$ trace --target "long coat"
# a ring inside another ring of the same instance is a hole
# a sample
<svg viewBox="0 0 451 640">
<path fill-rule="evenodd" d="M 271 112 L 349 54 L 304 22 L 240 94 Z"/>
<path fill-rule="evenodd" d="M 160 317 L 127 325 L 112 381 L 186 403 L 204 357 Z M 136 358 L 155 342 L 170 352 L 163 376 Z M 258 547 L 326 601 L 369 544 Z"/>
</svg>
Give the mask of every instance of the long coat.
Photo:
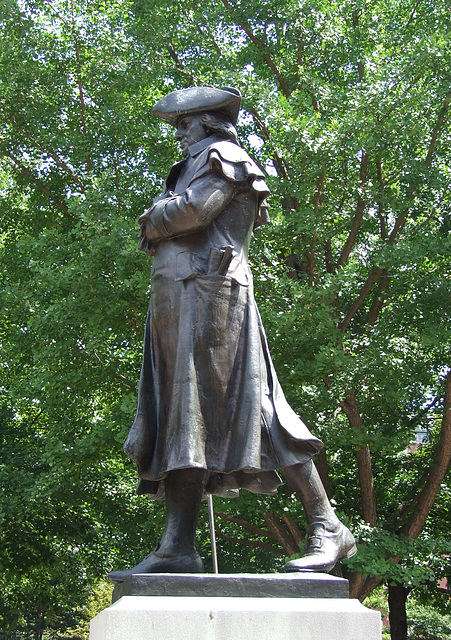
<svg viewBox="0 0 451 640">
<path fill-rule="evenodd" d="M 191 146 L 187 159 L 173 166 L 166 182 L 166 189 L 141 220 L 144 230 L 140 248 L 154 255 L 151 276 L 151 298 L 145 333 L 143 361 L 140 380 L 137 413 L 124 448 L 137 464 L 140 480 L 138 491 L 158 498 L 164 496 L 164 478 L 168 471 L 193 467 L 209 470 L 206 491 L 225 496 L 242 487 L 255 492 L 273 493 L 281 481 L 275 469 L 308 461 L 322 446 L 288 405 L 276 376 L 253 293 L 252 278 L 248 262 L 248 250 L 253 228 L 267 221 L 265 198 L 269 193 L 262 172 L 243 149 L 232 142 L 211 136 Z"/>
</svg>

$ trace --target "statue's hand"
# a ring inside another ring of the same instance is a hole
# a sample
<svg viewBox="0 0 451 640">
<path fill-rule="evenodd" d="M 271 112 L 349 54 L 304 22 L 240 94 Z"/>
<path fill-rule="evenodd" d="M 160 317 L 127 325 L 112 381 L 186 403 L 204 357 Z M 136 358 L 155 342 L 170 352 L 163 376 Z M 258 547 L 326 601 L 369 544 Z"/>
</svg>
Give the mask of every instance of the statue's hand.
<svg viewBox="0 0 451 640">
<path fill-rule="evenodd" d="M 140 235 L 139 250 L 143 251 L 149 255 L 149 256 L 153 256 L 155 253 L 156 247 L 159 243 L 152 243 L 149 239 L 145 237 Z"/>
<path fill-rule="evenodd" d="M 150 216 L 155 207 L 153 206 L 145 210 L 141 216 L 140 216 L 138 221 L 141 227 L 142 228 L 145 224 Z"/>
<path fill-rule="evenodd" d="M 147 221 L 154 211 L 157 205 L 158 204 L 163 201 L 172 199 L 175 193 L 171 191 L 167 191 L 162 195 L 155 198 L 151 207 L 145 210 L 138 220 L 141 227 L 141 232 L 143 232 L 143 227 L 145 230 L 145 226 Z"/>
<path fill-rule="evenodd" d="M 154 255 L 156 246 L 159 243 L 152 243 L 150 239 L 147 236 L 147 228 L 150 217 L 155 208 L 155 205 L 145 211 L 139 218 L 140 232 L 138 236 L 140 244 L 139 245 L 139 249 L 151 256 Z"/>
</svg>

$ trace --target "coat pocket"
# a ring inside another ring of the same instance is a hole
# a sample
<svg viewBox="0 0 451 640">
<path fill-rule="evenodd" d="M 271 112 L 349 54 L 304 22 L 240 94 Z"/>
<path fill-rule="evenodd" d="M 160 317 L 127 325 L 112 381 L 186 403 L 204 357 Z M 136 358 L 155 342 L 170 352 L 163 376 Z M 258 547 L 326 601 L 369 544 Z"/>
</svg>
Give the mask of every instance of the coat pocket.
<svg viewBox="0 0 451 640">
<path fill-rule="evenodd" d="M 195 278 L 199 275 L 203 275 L 206 270 L 206 261 L 200 256 L 193 252 L 185 251 L 177 254 L 176 259 L 176 264 L 175 281 L 181 281 Z"/>
<path fill-rule="evenodd" d="M 239 284 L 242 286 L 249 286 L 249 278 L 247 270 L 231 247 L 211 248 L 208 259 L 194 252 L 184 251 L 176 255 L 176 268 L 175 281 L 182 281 L 200 277 L 204 279 L 211 279 L 219 284 L 228 280 L 235 284 Z"/>
</svg>

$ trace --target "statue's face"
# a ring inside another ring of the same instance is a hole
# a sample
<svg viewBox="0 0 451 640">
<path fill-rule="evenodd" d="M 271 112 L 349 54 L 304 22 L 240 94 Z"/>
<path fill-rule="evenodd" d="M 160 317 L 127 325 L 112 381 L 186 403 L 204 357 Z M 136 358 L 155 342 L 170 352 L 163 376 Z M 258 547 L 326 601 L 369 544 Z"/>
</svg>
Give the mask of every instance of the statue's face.
<svg viewBox="0 0 451 640">
<path fill-rule="evenodd" d="M 188 147 L 193 144 L 207 137 L 207 132 L 201 121 L 201 115 L 193 114 L 195 115 L 186 115 L 181 117 L 177 124 L 177 129 L 174 135 L 175 139 L 179 141 L 183 157 L 186 157 L 188 153 Z"/>
</svg>

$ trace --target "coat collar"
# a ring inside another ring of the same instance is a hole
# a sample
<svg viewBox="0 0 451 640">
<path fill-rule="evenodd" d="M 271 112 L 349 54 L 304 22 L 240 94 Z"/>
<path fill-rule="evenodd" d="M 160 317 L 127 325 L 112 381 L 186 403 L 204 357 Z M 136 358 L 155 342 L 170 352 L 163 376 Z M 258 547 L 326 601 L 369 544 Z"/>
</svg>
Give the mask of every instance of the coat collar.
<svg viewBox="0 0 451 640">
<path fill-rule="evenodd" d="M 189 156 L 194 157 L 198 155 L 202 151 L 213 144 L 220 141 L 225 140 L 220 136 L 216 135 L 212 135 L 205 138 L 189 146 L 188 151 L 189 149 Z"/>
<path fill-rule="evenodd" d="M 225 141 L 223 137 L 216 135 L 211 135 L 193 144 L 188 147 L 188 156 L 173 165 L 166 180 L 166 191 L 172 191 L 175 187 L 175 185 L 183 170 L 187 167 L 190 160 L 194 163 L 194 161 L 201 153 L 203 151 L 212 145 L 218 142 Z M 190 161 L 189 166 L 192 166 Z"/>
</svg>

